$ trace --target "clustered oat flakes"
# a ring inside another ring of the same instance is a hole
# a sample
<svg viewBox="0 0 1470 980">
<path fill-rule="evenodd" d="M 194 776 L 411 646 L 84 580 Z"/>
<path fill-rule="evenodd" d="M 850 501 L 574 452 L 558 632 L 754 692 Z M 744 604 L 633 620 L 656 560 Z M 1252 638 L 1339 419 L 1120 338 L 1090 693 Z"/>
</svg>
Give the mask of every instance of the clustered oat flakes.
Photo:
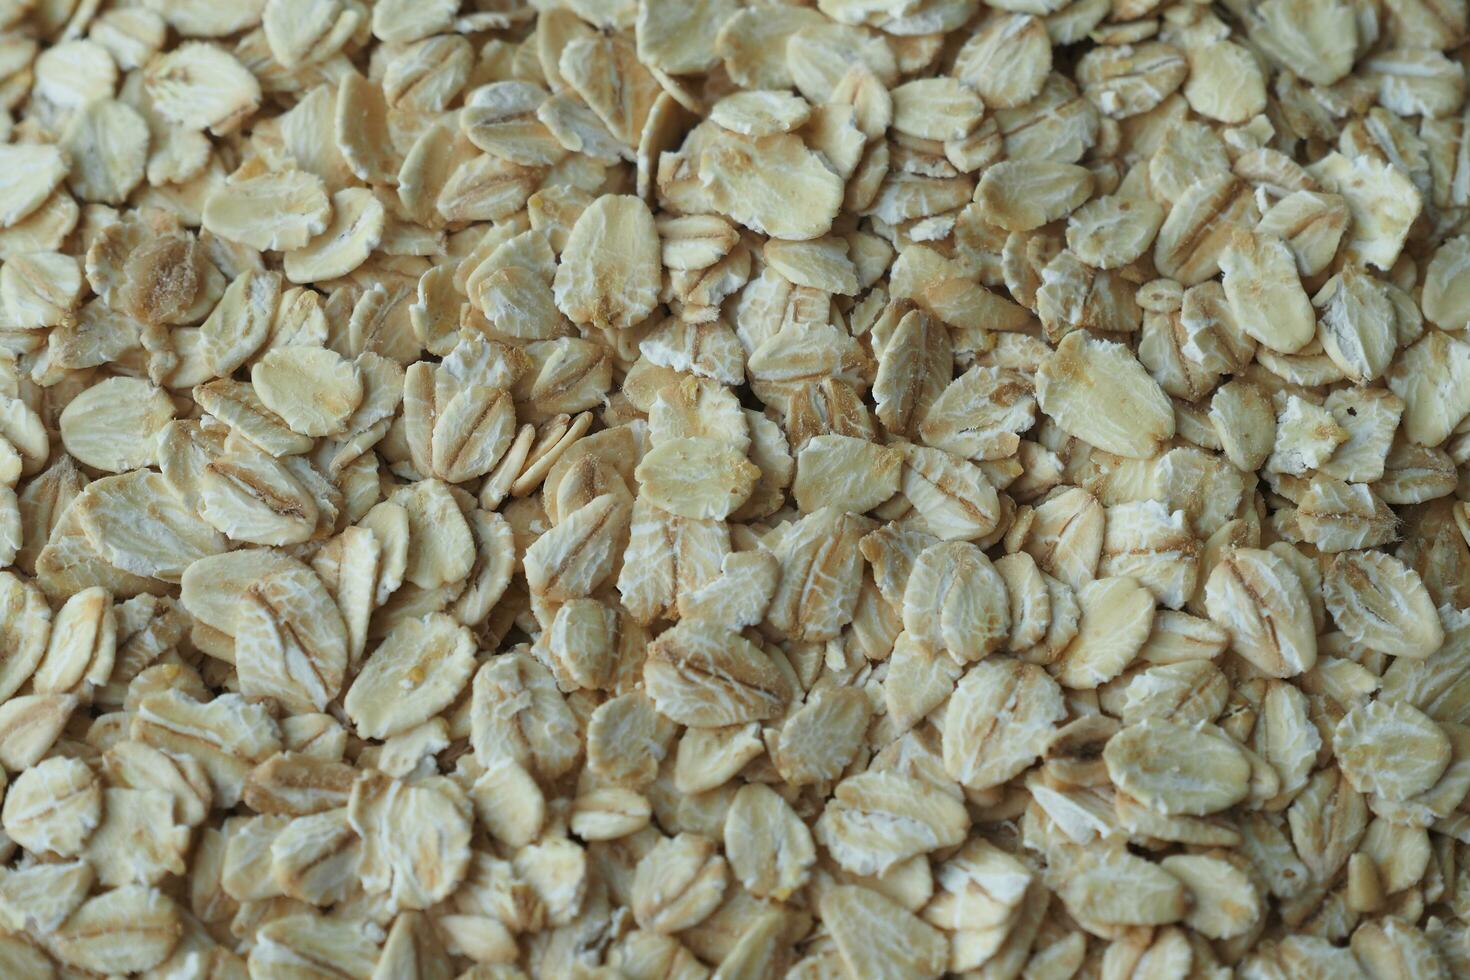
<svg viewBox="0 0 1470 980">
<path fill-rule="evenodd" d="M 903 980 L 954 975 L 983 980 L 1444 980 L 1470 976 L 1470 156 L 1463 0 L 3 0 L 0 6 L 0 482 L 0 978 L 192 980 Z"/>
</svg>

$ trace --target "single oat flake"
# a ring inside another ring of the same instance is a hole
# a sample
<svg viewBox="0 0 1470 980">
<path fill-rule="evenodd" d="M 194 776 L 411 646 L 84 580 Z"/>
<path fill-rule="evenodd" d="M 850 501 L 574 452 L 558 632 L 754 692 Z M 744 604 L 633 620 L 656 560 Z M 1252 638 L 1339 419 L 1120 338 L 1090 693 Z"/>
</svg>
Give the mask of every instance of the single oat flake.
<svg viewBox="0 0 1470 980">
<path fill-rule="evenodd" d="M 1444 978 L 1470 975 L 1470 155 L 1467 0 L 0 0 L 0 977 L 870 980 L 1134 978 Z"/>
</svg>

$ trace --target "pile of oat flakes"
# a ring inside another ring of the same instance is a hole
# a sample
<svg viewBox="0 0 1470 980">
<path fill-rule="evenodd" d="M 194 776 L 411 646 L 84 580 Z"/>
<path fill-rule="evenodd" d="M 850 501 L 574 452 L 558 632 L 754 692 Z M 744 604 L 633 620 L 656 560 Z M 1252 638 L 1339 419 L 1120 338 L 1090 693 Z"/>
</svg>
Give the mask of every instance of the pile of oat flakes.
<svg viewBox="0 0 1470 980">
<path fill-rule="evenodd" d="M 1470 145 L 1461 0 L 820 0 L 0 0 L 0 492 L 0 977 L 672 979 L 1445 978 L 1470 975 L 1470 498 Z"/>
</svg>

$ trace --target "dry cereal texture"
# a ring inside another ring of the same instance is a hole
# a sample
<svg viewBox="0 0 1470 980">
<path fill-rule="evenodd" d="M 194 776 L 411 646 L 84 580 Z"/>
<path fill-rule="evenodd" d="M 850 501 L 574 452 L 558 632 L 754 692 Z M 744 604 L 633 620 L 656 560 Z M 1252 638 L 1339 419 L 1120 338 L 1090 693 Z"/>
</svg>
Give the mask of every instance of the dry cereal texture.
<svg viewBox="0 0 1470 980">
<path fill-rule="evenodd" d="M 1470 21 L 1466 0 L 0 0 L 0 980 L 1142 980 L 1470 980 Z"/>
</svg>

